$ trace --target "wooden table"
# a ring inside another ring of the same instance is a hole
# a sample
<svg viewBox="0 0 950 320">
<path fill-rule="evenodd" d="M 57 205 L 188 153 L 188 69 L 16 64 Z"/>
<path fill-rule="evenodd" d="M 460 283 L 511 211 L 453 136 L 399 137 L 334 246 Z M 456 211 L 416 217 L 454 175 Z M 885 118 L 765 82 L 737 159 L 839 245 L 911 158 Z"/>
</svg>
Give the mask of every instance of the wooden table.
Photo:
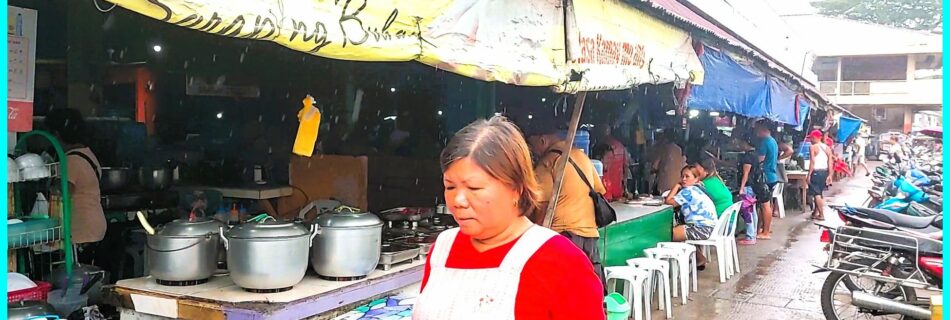
<svg viewBox="0 0 950 320">
<path fill-rule="evenodd" d="M 120 308 L 125 316 L 132 319 L 262 319 L 300 319 L 318 316 L 343 307 L 394 292 L 399 292 L 420 282 L 423 276 L 424 260 L 417 260 L 410 263 L 403 263 L 388 271 L 374 270 L 368 277 L 361 280 L 344 282 L 323 280 L 309 272 L 305 279 L 289 291 L 278 293 L 250 293 L 238 287 L 225 275 L 214 276 L 208 283 L 194 286 L 175 287 L 158 285 L 151 277 L 138 278 L 119 281 L 107 295 L 106 302 Z"/>
<path fill-rule="evenodd" d="M 787 178 L 790 183 L 794 181 L 800 188 L 801 192 L 801 196 L 800 198 L 802 211 L 806 209 L 807 207 L 807 194 L 808 184 L 806 183 L 807 179 L 808 171 L 800 170 L 789 170 L 785 172 Z"/>
</svg>

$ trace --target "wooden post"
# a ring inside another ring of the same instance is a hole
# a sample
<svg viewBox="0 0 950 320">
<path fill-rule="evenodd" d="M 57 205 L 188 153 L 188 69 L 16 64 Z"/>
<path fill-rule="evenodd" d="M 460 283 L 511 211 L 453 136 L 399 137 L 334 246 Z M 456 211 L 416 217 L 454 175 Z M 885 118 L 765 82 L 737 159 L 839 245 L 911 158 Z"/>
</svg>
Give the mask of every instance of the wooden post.
<svg viewBox="0 0 950 320">
<path fill-rule="evenodd" d="M 557 200 L 559 196 L 563 181 L 564 172 L 567 166 L 571 151 L 573 150 L 573 144 L 576 132 L 579 125 L 580 118 L 583 108 L 587 92 L 579 92 L 576 97 L 575 103 L 573 108 L 571 121 L 568 129 L 567 142 L 568 149 L 565 154 L 558 158 L 555 167 L 554 188 L 543 222 L 544 227 L 550 228 L 553 222 L 554 214 L 557 204 Z"/>
</svg>

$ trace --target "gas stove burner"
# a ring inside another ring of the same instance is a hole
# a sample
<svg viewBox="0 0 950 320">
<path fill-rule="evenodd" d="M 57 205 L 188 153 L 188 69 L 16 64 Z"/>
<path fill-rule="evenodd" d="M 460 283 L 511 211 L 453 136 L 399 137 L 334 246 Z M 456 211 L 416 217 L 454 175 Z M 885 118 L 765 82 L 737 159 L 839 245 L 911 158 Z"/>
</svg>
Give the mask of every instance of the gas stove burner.
<svg viewBox="0 0 950 320">
<path fill-rule="evenodd" d="M 245 291 L 253 293 L 276 293 L 285 292 L 290 290 L 294 287 L 290 287 L 274 289 L 257 289 L 243 288 Z"/>
<path fill-rule="evenodd" d="M 344 277 L 332 277 L 328 276 L 318 275 L 319 278 L 330 281 L 353 281 L 360 280 L 366 278 L 366 276 Z"/>
<path fill-rule="evenodd" d="M 203 284 L 208 282 L 208 279 L 195 280 L 181 281 L 169 281 L 156 279 L 156 283 L 160 285 L 167 286 L 174 286 L 178 287 L 185 286 L 193 286 Z"/>
</svg>

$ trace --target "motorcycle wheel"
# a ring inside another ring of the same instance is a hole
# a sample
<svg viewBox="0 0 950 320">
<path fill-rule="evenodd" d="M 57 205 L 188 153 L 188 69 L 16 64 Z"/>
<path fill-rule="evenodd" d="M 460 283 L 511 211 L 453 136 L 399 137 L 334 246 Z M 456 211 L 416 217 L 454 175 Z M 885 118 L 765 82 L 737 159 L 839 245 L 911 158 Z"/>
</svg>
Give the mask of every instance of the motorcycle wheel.
<svg viewBox="0 0 950 320">
<path fill-rule="evenodd" d="M 917 300 L 916 293 L 913 288 L 898 286 L 894 284 L 880 282 L 868 279 L 856 279 L 850 274 L 839 272 L 832 272 L 824 282 L 821 293 L 821 304 L 824 315 L 827 320 L 836 320 L 856 318 L 873 319 L 911 319 L 900 315 L 874 315 L 862 312 L 859 308 L 851 304 L 851 291 L 856 290 L 868 291 L 878 286 L 892 287 L 877 295 L 896 300 L 909 301 Z M 859 270 L 858 266 L 842 266 L 842 268 L 852 270 Z"/>
</svg>

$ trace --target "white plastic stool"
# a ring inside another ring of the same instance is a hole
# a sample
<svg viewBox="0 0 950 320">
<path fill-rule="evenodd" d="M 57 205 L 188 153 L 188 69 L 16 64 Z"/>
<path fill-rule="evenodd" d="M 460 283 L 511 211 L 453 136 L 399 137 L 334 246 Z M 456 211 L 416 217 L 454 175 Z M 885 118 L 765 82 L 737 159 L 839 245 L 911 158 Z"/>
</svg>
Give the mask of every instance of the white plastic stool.
<svg viewBox="0 0 950 320">
<path fill-rule="evenodd" d="M 697 252 L 697 248 L 696 246 L 681 242 L 661 242 L 657 244 L 657 248 L 670 248 L 685 251 L 689 256 L 689 261 L 690 267 L 688 270 L 692 272 L 691 278 L 692 288 L 693 293 L 698 291 L 698 273 Z M 689 275 L 681 275 L 681 277 L 687 276 Z"/>
<path fill-rule="evenodd" d="M 626 282 L 621 293 L 632 305 L 634 310 L 633 313 L 635 320 L 643 320 L 644 308 L 644 299 L 643 291 L 646 280 L 653 274 L 647 271 L 627 266 L 617 266 L 615 267 L 605 267 L 604 269 L 608 293 L 615 292 L 616 282 L 619 280 Z"/>
<path fill-rule="evenodd" d="M 668 261 L 658 259 L 646 258 L 634 258 L 626 261 L 629 266 L 648 271 L 653 274 L 648 280 L 648 290 L 645 294 L 645 307 L 647 319 L 651 319 L 652 308 L 651 308 L 653 292 L 658 290 L 660 294 L 657 297 L 657 305 L 659 310 L 665 310 L 667 319 L 672 318 L 672 302 L 671 297 L 669 271 L 670 265 Z M 657 283 L 658 279 L 662 283 Z"/>
<path fill-rule="evenodd" d="M 645 255 L 650 258 L 669 261 L 671 267 L 671 271 L 669 275 L 672 289 L 672 296 L 677 297 L 681 297 L 684 306 L 687 302 L 689 291 L 689 274 L 690 254 L 683 250 L 670 248 L 657 248 L 644 249 Z M 679 286 L 674 285 L 678 282 Z"/>
<path fill-rule="evenodd" d="M 777 183 L 773 192 L 772 199 L 776 201 L 776 209 L 778 212 L 780 218 L 785 218 L 785 205 L 783 191 L 784 193 L 784 183 Z"/>
</svg>

